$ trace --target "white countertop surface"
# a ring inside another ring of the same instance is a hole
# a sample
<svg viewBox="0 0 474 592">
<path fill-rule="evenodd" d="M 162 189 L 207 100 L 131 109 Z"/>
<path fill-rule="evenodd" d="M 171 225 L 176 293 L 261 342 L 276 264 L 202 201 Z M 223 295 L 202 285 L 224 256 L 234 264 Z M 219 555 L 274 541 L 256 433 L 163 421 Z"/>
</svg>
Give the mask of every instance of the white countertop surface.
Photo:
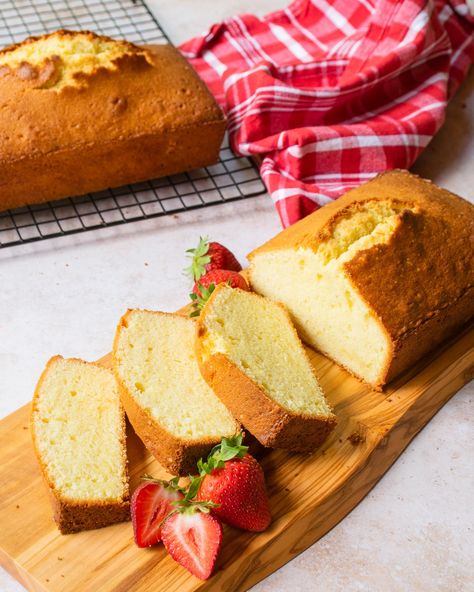
<svg viewBox="0 0 474 592">
<path fill-rule="evenodd" d="M 48 358 L 56 353 L 93 360 L 110 350 L 117 319 L 129 306 L 172 311 L 183 304 L 190 289 L 181 271 L 184 265 L 184 250 L 194 245 L 200 235 L 207 235 L 229 246 L 243 262 L 246 253 L 281 229 L 270 197 L 264 195 L 244 201 L 8 249 L 0 251 L 0 418 L 29 401 L 37 378 Z M 474 389 L 473 382 L 456 394 L 422 431 L 373 490 L 338 526 L 306 551 L 253 588 L 256 592 L 298 590 L 393 592 L 474 591 L 474 503 L 474 440 L 472 404 Z M 415 170 L 474 202 L 474 75 L 473 71 L 449 109 L 447 123 L 419 161 Z M 176 44 L 198 33 L 212 23 L 237 12 L 257 12 L 261 14 L 288 4 L 282 0 L 229 0 L 220 3 L 213 0 L 152 0 L 148 3 Z M 24 588 L 0 569 L 0 592 L 18 592 Z"/>
</svg>

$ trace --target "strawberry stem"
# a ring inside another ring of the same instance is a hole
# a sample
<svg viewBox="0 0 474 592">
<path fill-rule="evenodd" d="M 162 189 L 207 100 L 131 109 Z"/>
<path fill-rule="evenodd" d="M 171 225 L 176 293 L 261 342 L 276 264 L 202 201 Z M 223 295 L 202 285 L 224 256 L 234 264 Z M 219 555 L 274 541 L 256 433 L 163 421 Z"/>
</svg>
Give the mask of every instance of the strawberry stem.
<svg viewBox="0 0 474 592">
<path fill-rule="evenodd" d="M 189 478 L 190 478 L 190 482 L 188 486 L 188 489 L 185 496 L 185 500 L 190 501 L 194 498 L 195 498 L 198 492 L 204 476 L 200 475 L 201 476 L 195 477 L 190 475 Z"/>
<path fill-rule="evenodd" d="M 187 500 L 185 499 L 172 502 L 172 505 L 176 507 L 177 511 L 184 513 L 193 513 L 197 511 L 200 511 L 204 513 L 209 513 L 212 509 L 220 506 L 220 504 L 215 503 L 211 501 L 207 501 Z"/>
<path fill-rule="evenodd" d="M 209 248 L 209 237 L 200 237 L 200 239 L 197 247 L 193 249 L 187 249 L 185 253 L 189 253 L 188 257 L 191 258 L 191 265 L 184 270 L 184 274 L 191 276 L 194 281 L 198 281 L 206 272 L 205 266 L 211 262 L 211 258 L 208 254 Z"/>
<path fill-rule="evenodd" d="M 198 461 L 197 466 L 199 471 L 200 477 L 204 477 L 206 474 L 210 474 L 213 470 L 222 468 L 225 466 L 225 462 L 234 458 L 243 458 L 247 453 L 249 447 L 242 444 L 244 434 L 240 433 L 230 438 L 222 438 L 221 443 L 213 448 L 208 456 L 206 463 L 201 459 Z"/>
<path fill-rule="evenodd" d="M 174 477 L 169 481 L 157 479 L 148 474 L 144 474 L 139 478 L 143 481 L 151 482 L 153 483 L 160 484 L 164 487 L 169 490 L 175 491 L 179 491 L 185 494 L 185 489 L 184 489 L 178 485 L 179 477 Z"/>
</svg>

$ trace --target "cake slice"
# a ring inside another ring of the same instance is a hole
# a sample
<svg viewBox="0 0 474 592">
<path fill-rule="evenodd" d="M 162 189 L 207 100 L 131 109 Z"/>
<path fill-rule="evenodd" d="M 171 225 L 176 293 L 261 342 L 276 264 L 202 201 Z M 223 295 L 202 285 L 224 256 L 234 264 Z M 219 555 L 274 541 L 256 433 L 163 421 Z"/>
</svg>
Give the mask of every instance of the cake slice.
<svg viewBox="0 0 474 592">
<path fill-rule="evenodd" d="M 222 437 L 228 437 L 239 431 L 240 427 L 231 414 L 203 379 L 200 373 L 194 350 L 195 322 L 191 319 L 181 315 L 130 309 L 122 318 L 117 329 L 113 350 L 113 365 L 127 415 L 137 434 L 160 463 L 172 474 L 196 473 L 196 461 L 207 455 L 213 446 L 219 443 Z"/>
<path fill-rule="evenodd" d="M 239 421 L 265 446 L 298 451 L 311 451 L 320 445 L 335 426 L 336 419 L 319 385 L 310 362 L 288 314 L 283 306 L 256 294 L 220 284 L 214 291 L 199 317 L 197 335 L 197 353 L 201 371 L 207 382 Z"/>
<path fill-rule="evenodd" d="M 393 171 L 379 176 L 368 183 L 353 190 L 290 227 L 250 254 L 249 280 L 254 291 L 286 305 L 303 340 L 329 357 L 369 384 L 379 389 L 456 331 L 474 315 L 473 287 L 474 283 L 474 208 L 472 204 L 405 171 Z"/>
<path fill-rule="evenodd" d="M 39 380 L 32 402 L 31 427 L 34 446 L 43 475 L 50 491 L 55 520 L 62 534 L 102 527 L 129 519 L 129 487 L 128 483 L 124 413 L 115 380 L 112 372 L 95 364 L 76 359 L 64 359 L 59 355 L 49 361 Z"/>
</svg>

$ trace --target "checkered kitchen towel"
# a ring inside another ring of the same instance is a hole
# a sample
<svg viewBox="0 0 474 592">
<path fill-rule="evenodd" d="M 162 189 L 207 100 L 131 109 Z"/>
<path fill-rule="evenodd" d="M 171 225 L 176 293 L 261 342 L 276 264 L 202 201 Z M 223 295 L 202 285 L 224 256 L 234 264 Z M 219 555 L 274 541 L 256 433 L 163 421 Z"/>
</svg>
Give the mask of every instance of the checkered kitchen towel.
<svg viewBox="0 0 474 592">
<path fill-rule="evenodd" d="M 262 177 L 274 201 L 283 225 L 287 226 L 353 187 L 388 169 L 409 168 L 443 123 L 447 103 L 474 61 L 474 20 L 464 0 L 296 0 L 287 8 L 261 18 L 250 15 L 233 17 L 213 26 L 207 34 L 181 45 L 181 50 L 208 85 L 227 114 L 232 149 L 239 155 L 260 155 Z"/>
</svg>

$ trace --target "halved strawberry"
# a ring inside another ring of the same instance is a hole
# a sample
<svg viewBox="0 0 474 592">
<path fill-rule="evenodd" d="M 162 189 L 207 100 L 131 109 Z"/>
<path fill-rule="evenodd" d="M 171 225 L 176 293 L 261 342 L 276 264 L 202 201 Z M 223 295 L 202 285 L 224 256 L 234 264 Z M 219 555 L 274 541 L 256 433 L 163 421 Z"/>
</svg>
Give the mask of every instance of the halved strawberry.
<svg viewBox="0 0 474 592">
<path fill-rule="evenodd" d="M 180 506 L 165 521 L 162 526 L 162 539 L 166 548 L 174 560 L 187 569 L 190 573 L 203 580 L 209 578 L 213 570 L 222 542 L 222 526 L 218 518 L 210 514 L 208 505 L 192 502 L 188 505 Z"/>
<path fill-rule="evenodd" d="M 192 259 L 191 264 L 184 272 L 188 274 L 196 281 L 208 272 L 217 269 L 223 269 L 236 271 L 240 271 L 242 267 L 231 251 L 221 244 L 217 242 L 210 242 L 207 237 L 201 237 L 198 246 L 194 249 L 189 249 L 186 251 Z"/>
<path fill-rule="evenodd" d="M 171 502 L 183 499 L 184 495 L 178 487 L 178 477 L 169 482 L 158 480 L 146 476 L 146 482 L 142 483 L 135 491 L 131 500 L 131 515 L 134 533 L 135 542 L 140 547 L 148 547 L 157 543 L 161 540 L 161 525 L 164 519 L 175 509 Z"/>
<path fill-rule="evenodd" d="M 202 308 L 207 301 L 217 285 L 221 283 L 226 283 L 233 288 L 239 288 L 243 290 L 249 291 L 249 287 L 246 281 L 238 272 L 220 269 L 216 269 L 207 273 L 194 284 L 193 291 L 189 296 L 193 302 L 193 311 L 190 316 L 198 316 Z"/>
</svg>

